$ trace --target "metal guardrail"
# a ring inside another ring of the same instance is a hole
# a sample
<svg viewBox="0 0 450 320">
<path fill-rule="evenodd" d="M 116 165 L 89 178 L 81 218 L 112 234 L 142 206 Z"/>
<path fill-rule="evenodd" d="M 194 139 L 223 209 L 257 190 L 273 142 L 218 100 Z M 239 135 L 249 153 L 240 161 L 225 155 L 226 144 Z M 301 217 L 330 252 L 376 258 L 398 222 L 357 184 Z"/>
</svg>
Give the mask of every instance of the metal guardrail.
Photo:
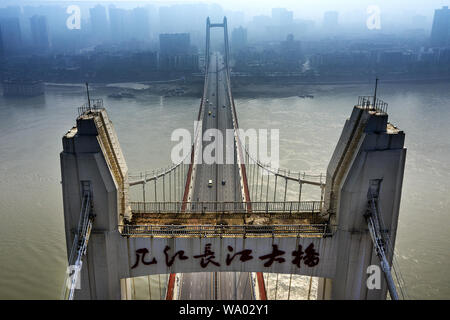
<svg viewBox="0 0 450 320">
<path fill-rule="evenodd" d="M 263 226 L 241 225 L 122 225 L 122 236 L 143 236 L 166 237 L 206 237 L 229 236 L 260 237 L 301 236 L 301 235 L 318 236 L 324 236 L 327 232 L 327 224 L 306 224 L 304 225 L 271 225 Z"/>
<path fill-rule="evenodd" d="M 81 262 L 86 253 L 90 236 L 92 230 L 93 222 L 95 217 L 92 212 L 91 193 L 87 191 L 83 192 L 82 205 L 80 214 L 80 218 L 78 222 L 78 227 L 73 241 L 72 250 L 70 253 L 68 262 L 71 269 L 72 273 L 67 272 L 66 275 L 62 297 L 65 300 L 73 300 L 74 298 L 75 290 L 78 283 L 83 262 Z"/>
<path fill-rule="evenodd" d="M 295 181 L 302 184 L 306 184 L 310 185 L 317 186 L 324 188 L 325 184 L 324 180 L 326 175 L 321 174 L 315 175 L 298 172 L 285 169 L 277 168 L 273 168 L 268 164 L 264 164 L 259 161 L 254 159 L 251 157 L 247 148 L 245 148 L 245 152 L 248 154 L 252 161 L 246 164 L 248 165 L 255 164 L 264 170 L 275 176 L 283 178 L 288 180 Z"/>
<path fill-rule="evenodd" d="M 90 103 L 86 103 L 84 104 L 80 107 L 78 107 L 78 115 L 80 116 L 84 114 L 85 112 L 90 111 L 98 111 L 104 108 L 103 103 L 103 99 L 90 99 Z"/>
<path fill-rule="evenodd" d="M 183 213 L 182 208 L 186 208 L 185 213 L 215 213 L 238 213 L 243 214 L 248 213 L 248 208 L 251 204 L 251 211 L 253 214 L 264 213 L 320 213 L 324 202 L 318 201 L 298 201 L 296 202 L 131 202 L 130 205 L 133 213 Z"/>
<path fill-rule="evenodd" d="M 375 110 L 380 113 L 387 113 L 388 105 L 389 104 L 380 99 L 376 98 L 373 96 L 360 96 L 358 99 L 358 104 L 356 105 L 367 110 Z"/>
<path fill-rule="evenodd" d="M 240 142 L 240 144 L 243 148 L 247 157 L 246 165 L 257 165 L 262 169 L 275 176 L 283 178 L 289 180 L 298 182 L 302 184 L 307 184 L 317 186 L 324 188 L 326 183 L 323 181 L 326 177 L 323 173 L 314 175 L 312 174 L 306 174 L 306 172 L 300 172 L 292 171 L 287 169 L 279 168 L 272 168 L 270 164 L 265 164 L 260 161 L 252 156 L 247 146 L 243 140 L 240 135 L 240 131 L 236 131 L 237 133 L 237 138 Z"/>
</svg>

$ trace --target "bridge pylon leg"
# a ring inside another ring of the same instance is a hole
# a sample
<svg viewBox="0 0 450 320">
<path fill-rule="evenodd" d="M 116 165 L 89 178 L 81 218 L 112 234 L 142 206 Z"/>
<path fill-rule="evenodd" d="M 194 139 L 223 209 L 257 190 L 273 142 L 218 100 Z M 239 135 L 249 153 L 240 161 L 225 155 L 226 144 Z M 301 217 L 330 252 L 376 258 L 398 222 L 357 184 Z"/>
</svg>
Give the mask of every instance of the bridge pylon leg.
<svg viewBox="0 0 450 320">
<path fill-rule="evenodd" d="M 387 292 L 386 282 L 381 271 L 380 287 L 374 288 L 367 285 L 367 281 L 370 275 L 368 268 L 374 266 L 380 267 L 380 262 L 376 254 L 364 215 L 367 211 L 367 196 L 373 181 L 377 181 L 380 186 L 379 191 L 380 217 L 385 223 L 386 230 L 382 231 L 389 235 L 391 242 L 391 249 L 394 247 L 397 228 L 406 152 L 404 145 L 404 133 L 388 123 L 388 114 L 369 111 L 357 106 L 353 110 L 351 117 L 346 123 L 328 167 L 326 185 L 324 193 L 324 211 L 328 216 L 335 241 L 336 254 L 337 258 L 334 279 L 320 280 L 321 290 L 321 297 L 336 299 L 385 299 Z M 392 264 L 392 253 L 390 249 L 389 264 Z"/>
<path fill-rule="evenodd" d="M 64 215 L 68 259 L 70 264 L 70 254 L 75 235 L 77 231 L 80 218 L 82 187 L 88 184 L 92 197 L 91 204 L 94 217 L 86 252 L 82 259 L 82 267 L 80 277 L 80 286 L 74 289 L 74 299 L 80 300 L 91 299 L 109 299 L 118 300 L 122 297 L 120 261 L 126 260 L 128 255 L 127 249 L 122 240 L 117 226 L 123 224 L 129 208 L 128 198 L 122 194 L 127 194 L 128 172 L 114 129 L 104 109 L 99 109 L 82 115 L 77 120 L 77 126 L 67 133 L 63 138 L 63 150 L 60 155 L 62 191 L 63 195 Z"/>
</svg>

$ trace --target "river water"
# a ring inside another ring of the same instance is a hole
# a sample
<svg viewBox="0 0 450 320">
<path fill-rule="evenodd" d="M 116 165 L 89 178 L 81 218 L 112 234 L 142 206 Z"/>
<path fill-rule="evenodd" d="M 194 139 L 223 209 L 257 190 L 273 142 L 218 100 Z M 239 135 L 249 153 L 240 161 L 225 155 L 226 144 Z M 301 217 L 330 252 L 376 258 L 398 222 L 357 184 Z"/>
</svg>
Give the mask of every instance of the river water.
<svg viewBox="0 0 450 320">
<path fill-rule="evenodd" d="M 66 248 L 64 235 L 59 155 L 62 149 L 61 137 L 74 125 L 78 106 L 84 103 L 84 87 L 48 88 L 45 97 L 0 99 L 0 299 L 59 299 L 66 270 Z M 380 97 L 389 103 L 390 122 L 406 132 L 406 146 L 408 150 L 396 250 L 409 297 L 415 299 L 450 299 L 450 277 L 447 273 L 450 266 L 449 234 L 450 216 L 450 83 L 428 84 L 392 84 L 381 86 Z M 285 98 L 236 98 L 236 104 L 240 126 L 244 128 L 269 128 L 280 129 L 280 159 L 281 167 L 314 173 L 324 173 L 345 121 L 357 100 L 357 95 L 371 95 L 372 87 L 364 85 L 317 85 L 302 87 L 297 95 L 312 94 L 315 99 L 303 99 L 296 96 Z M 175 128 L 187 128 L 192 130 L 200 99 L 185 97 L 162 97 L 149 94 L 145 90 L 136 94 L 136 99 L 110 99 L 107 95 L 118 90 L 112 87 L 93 88 L 90 96 L 104 99 L 108 113 L 113 122 L 130 171 L 135 173 L 170 165 L 171 146 L 170 135 Z M 160 280 L 155 278 L 150 281 L 156 283 Z"/>
</svg>

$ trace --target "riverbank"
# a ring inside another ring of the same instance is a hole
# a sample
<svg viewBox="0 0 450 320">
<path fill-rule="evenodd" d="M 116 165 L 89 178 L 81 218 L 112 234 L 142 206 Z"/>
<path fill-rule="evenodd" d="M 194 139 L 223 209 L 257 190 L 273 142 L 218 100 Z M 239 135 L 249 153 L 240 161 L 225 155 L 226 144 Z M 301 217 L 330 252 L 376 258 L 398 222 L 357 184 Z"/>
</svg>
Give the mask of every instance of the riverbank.
<svg viewBox="0 0 450 320">
<path fill-rule="evenodd" d="M 321 86 L 340 86 L 373 85 L 374 79 L 332 80 L 316 80 L 307 81 L 292 77 L 281 77 L 277 78 L 261 77 L 232 77 L 232 91 L 235 98 L 256 98 L 260 97 L 275 98 L 280 98 L 296 96 L 306 96 L 311 95 L 315 91 L 314 87 Z M 89 85 L 93 89 L 103 89 L 108 88 L 115 89 L 117 94 L 134 95 L 143 93 L 160 96 L 169 97 L 177 96 L 186 97 L 201 97 L 203 89 L 203 76 L 199 76 L 186 79 L 179 79 L 164 81 L 146 81 L 132 82 L 110 83 L 93 83 Z M 429 84 L 437 82 L 450 82 L 450 77 L 448 78 L 439 78 L 381 79 L 382 84 Z M 47 87 L 69 88 L 72 87 L 84 87 L 84 84 L 70 83 L 46 83 Z"/>
<path fill-rule="evenodd" d="M 323 79 L 318 78 L 309 80 L 296 77 L 267 77 L 263 78 L 257 77 L 232 77 L 232 89 L 234 97 L 249 98 L 263 97 L 276 98 L 310 95 L 314 92 L 316 87 L 323 86 L 354 86 L 367 85 L 371 86 L 375 84 L 375 79 Z M 433 77 L 411 78 L 384 78 L 380 77 L 380 84 L 417 84 L 450 83 L 450 77 Z"/>
<path fill-rule="evenodd" d="M 199 97 L 202 95 L 203 83 L 198 81 L 190 81 L 180 80 L 175 80 L 152 82 L 154 81 L 132 82 L 108 83 L 90 83 L 89 86 L 91 90 L 109 90 L 113 91 L 110 97 L 120 99 L 121 97 L 128 98 L 132 98 L 137 95 L 143 94 L 147 94 L 168 97 L 176 96 L 189 97 Z M 63 89 L 78 88 L 85 88 L 85 84 L 73 83 L 45 83 L 46 87 L 51 88 Z"/>
</svg>

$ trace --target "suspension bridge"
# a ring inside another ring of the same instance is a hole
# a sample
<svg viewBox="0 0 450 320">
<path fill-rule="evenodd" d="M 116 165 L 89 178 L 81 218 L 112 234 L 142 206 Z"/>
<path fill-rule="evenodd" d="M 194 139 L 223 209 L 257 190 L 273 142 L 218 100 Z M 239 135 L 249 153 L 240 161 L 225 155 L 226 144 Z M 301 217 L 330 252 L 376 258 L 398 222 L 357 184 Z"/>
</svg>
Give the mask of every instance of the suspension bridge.
<svg viewBox="0 0 450 320">
<path fill-rule="evenodd" d="M 152 275 L 164 275 L 162 287 L 159 276 L 159 299 L 275 299 L 280 296 L 290 299 L 293 295 L 292 276 L 304 276 L 307 280 L 306 298 L 311 298 L 312 279 L 317 279 L 316 299 L 385 299 L 388 292 L 392 299 L 404 297 L 404 286 L 396 264 L 394 251 L 405 160 L 404 133 L 388 121 L 387 104 L 376 97 L 360 97 L 344 127 L 342 133 L 325 174 L 310 174 L 277 168 L 263 162 L 250 150 L 239 128 L 235 103 L 232 95 L 227 20 L 213 24 L 208 18 L 206 28 L 205 74 L 204 87 L 190 151 L 180 162 L 159 170 L 130 174 L 115 131 L 101 100 L 88 98 L 87 104 L 79 108 L 76 125 L 64 135 L 61 166 L 65 226 L 69 267 L 63 291 L 63 299 L 135 299 L 134 278 L 148 276 L 149 294 L 151 298 L 150 280 Z M 207 163 L 200 161 L 211 140 L 204 137 L 212 128 L 223 134 L 227 141 L 213 140 L 215 155 L 232 152 L 233 163 Z M 210 52 L 210 32 L 211 28 L 224 28 L 224 52 Z M 382 280 L 378 288 L 367 286 L 368 269 L 372 266 L 380 266 Z M 281 278 L 288 279 L 288 287 L 279 285 Z M 225 135 L 230 129 L 233 135 Z"/>
</svg>

